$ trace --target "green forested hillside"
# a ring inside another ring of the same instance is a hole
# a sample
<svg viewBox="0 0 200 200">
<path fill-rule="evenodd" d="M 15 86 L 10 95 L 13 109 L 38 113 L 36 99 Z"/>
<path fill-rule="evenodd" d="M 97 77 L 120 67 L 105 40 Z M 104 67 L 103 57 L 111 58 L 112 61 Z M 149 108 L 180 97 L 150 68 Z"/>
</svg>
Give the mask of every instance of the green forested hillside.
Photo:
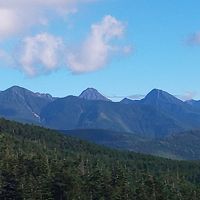
<svg viewBox="0 0 200 200">
<path fill-rule="evenodd" d="M 69 137 L 63 135 L 50 130 L 34 126 L 20 124 L 2 119 L 0 122 L 0 199 L 59 199 L 66 199 L 97 200 L 122 199 L 127 200 L 131 199 L 136 200 L 195 200 L 200 199 L 200 162 L 173 161 L 156 157 L 127 152 L 121 152 L 116 150 L 112 150 Z"/>
</svg>

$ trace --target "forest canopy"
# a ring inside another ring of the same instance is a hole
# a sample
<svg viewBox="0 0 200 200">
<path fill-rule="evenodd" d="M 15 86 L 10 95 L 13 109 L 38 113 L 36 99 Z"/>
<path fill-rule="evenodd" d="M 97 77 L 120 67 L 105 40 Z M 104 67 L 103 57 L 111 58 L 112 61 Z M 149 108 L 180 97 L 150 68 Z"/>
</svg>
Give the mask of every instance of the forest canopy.
<svg viewBox="0 0 200 200">
<path fill-rule="evenodd" d="M 41 127 L 13 122 L 4 119 L 0 119 L 0 199 L 38 199 L 57 199 L 106 200 L 112 199 L 137 200 L 183 200 L 191 200 L 200 199 L 200 161 L 180 161 L 172 160 L 125 151 L 114 150 L 96 145 L 71 137 L 65 135 L 49 129 L 45 129 Z"/>
</svg>

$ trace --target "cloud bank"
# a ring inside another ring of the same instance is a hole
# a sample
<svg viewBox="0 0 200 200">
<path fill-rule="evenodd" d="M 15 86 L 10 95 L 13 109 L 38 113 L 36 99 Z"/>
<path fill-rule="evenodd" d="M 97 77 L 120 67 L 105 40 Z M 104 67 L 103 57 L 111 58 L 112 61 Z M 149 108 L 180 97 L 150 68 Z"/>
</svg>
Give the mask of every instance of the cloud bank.
<svg viewBox="0 0 200 200">
<path fill-rule="evenodd" d="M 0 40 L 4 39 L 25 30 L 25 29 L 29 28 L 34 25 L 44 25 L 48 24 L 49 18 L 49 12 L 58 14 L 63 16 L 64 15 L 68 15 L 66 14 L 77 12 L 78 4 L 83 3 L 94 1 L 95 0 L 7 0 L 5 1 L 0 1 Z"/>
<path fill-rule="evenodd" d="M 106 15 L 100 23 L 94 24 L 91 26 L 91 30 L 90 33 L 86 39 L 80 46 L 80 47 L 73 52 L 69 52 L 67 56 L 67 63 L 69 67 L 72 71 L 76 73 L 80 73 L 94 71 L 98 69 L 103 67 L 107 62 L 110 55 L 112 53 L 116 50 L 124 50 L 124 48 L 127 52 L 127 48 L 122 47 L 122 48 L 112 45 L 112 41 L 122 36 L 124 32 L 125 27 L 123 23 L 115 18 L 109 15 Z"/>
<path fill-rule="evenodd" d="M 176 97 L 184 101 L 190 100 L 194 99 L 197 95 L 197 92 L 192 91 L 188 91 L 183 94 L 179 95 L 175 95 Z"/>
<path fill-rule="evenodd" d="M 73 46 L 69 46 L 64 43 L 61 37 L 56 37 L 50 34 L 46 33 L 41 33 L 31 37 L 24 38 L 20 45 L 20 48 L 16 57 L 20 66 L 20 69 L 30 76 L 34 76 L 40 74 L 53 71 L 61 67 L 65 66 L 66 69 L 68 69 L 74 73 L 83 73 L 97 70 L 105 66 L 112 54 L 117 52 L 124 53 L 129 53 L 131 47 L 127 46 L 121 46 L 113 45 L 112 42 L 113 40 L 118 39 L 123 35 L 125 28 L 124 24 L 120 21 L 113 17 L 109 15 L 103 18 L 101 22 L 92 25 L 90 32 L 84 42 L 75 50 Z"/>
<path fill-rule="evenodd" d="M 127 54 L 131 52 L 131 48 L 130 45 L 125 46 L 113 44 L 117 41 L 124 35 L 125 29 L 124 23 L 110 15 L 105 16 L 100 22 L 92 24 L 87 37 L 79 44 L 75 46 L 74 44 L 64 44 L 64 39 L 68 35 L 55 36 L 50 33 L 44 32 L 36 33 L 35 35 L 27 36 L 27 34 L 33 30 L 40 30 L 42 27 L 44 31 L 47 25 L 51 23 L 51 19 L 55 16 L 62 18 L 64 18 L 70 14 L 77 12 L 80 4 L 92 2 L 97 0 L 8 0 L 4 1 L 0 1 L 0 44 L 5 41 L 11 39 L 15 36 L 20 36 L 19 47 L 12 47 L 18 53 L 10 52 L 10 56 L 2 49 L 0 49 L 0 59 L 6 61 L 12 59 L 12 54 L 15 54 L 13 61 L 17 61 L 15 65 L 20 65 L 16 67 L 29 76 L 33 76 L 53 71 L 58 69 L 64 66 L 73 73 L 84 73 L 94 71 L 103 68 L 114 54 Z"/>
<path fill-rule="evenodd" d="M 143 99 L 146 95 L 140 94 L 134 94 L 132 95 L 126 95 L 128 96 L 123 95 L 119 95 L 107 96 L 107 98 L 114 99 L 118 99 L 123 100 L 121 99 L 127 98 L 131 100 L 139 100 Z"/>
<path fill-rule="evenodd" d="M 18 55 L 17 56 L 19 60 L 18 61 L 23 71 L 27 74 L 31 76 L 34 76 L 45 72 L 52 71 L 58 68 L 60 54 L 63 47 L 63 43 L 61 38 L 53 36 L 47 33 L 43 33 L 37 35 L 33 37 L 27 37 L 23 40 L 21 45 L 21 49 Z"/>
</svg>

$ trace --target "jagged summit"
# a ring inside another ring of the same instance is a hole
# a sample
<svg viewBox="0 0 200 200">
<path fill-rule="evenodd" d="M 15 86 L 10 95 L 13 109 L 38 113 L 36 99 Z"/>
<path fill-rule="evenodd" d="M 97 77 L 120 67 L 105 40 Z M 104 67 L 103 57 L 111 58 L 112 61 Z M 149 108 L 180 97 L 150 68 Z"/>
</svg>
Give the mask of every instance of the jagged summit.
<svg viewBox="0 0 200 200">
<path fill-rule="evenodd" d="M 93 88 L 88 88 L 82 92 L 79 96 L 79 98 L 81 98 L 87 100 L 92 100 L 96 101 L 94 100 L 99 101 L 97 100 L 104 101 L 112 101 L 110 100 L 109 99 L 105 97 L 95 89 Z"/>
<path fill-rule="evenodd" d="M 175 103 L 184 103 L 181 100 L 170 94 L 162 90 L 158 89 L 154 89 L 152 90 L 147 94 L 143 100 L 144 102 L 149 103 L 164 102 L 173 103 L 177 104 Z"/>
<path fill-rule="evenodd" d="M 55 98 L 53 97 L 49 94 L 46 94 L 37 92 L 35 93 L 25 88 L 18 86 L 13 86 L 4 91 L 3 92 L 8 94 L 19 95 L 28 95 L 35 96 L 41 98 L 50 99 L 48 100 L 52 100 Z"/>
</svg>

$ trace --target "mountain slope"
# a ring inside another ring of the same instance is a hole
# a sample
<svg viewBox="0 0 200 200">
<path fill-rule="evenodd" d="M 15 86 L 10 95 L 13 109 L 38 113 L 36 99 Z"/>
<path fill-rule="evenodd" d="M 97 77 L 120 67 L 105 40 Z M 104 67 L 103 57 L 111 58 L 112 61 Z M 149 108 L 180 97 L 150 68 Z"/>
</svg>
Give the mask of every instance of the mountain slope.
<svg viewBox="0 0 200 200">
<path fill-rule="evenodd" d="M 0 184 L 0 199 L 64 199 L 80 199 L 85 200 L 106 199 L 147 200 L 160 199 L 164 200 L 173 199 L 179 199 L 180 195 L 184 200 L 192 200 L 199 199 L 200 195 L 199 178 L 200 162 L 187 162 L 173 161 L 150 156 L 113 150 L 94 145 L 69 137 L 67 137 L 54 131 L 38 127 L 11 122 L 4 120 L 0 120 L 0 125 L 1 129 L 0 134 Z"/>
<path fill-rule="evenodd" d="M 131 150 L 130 147 L 137 147 L 133 150 L 136 152 L 138 152 L 137 145 L 139 142 L 144 142 L 144 143 L 148 141 L 146 138 L 144 138 L 132 133 L 119 132 L 106 130 L 94 129 L 78 129 L 74 130 L 68 130 L 60 131 L 67 135 L 69 135 L 75 137 L 98 144 L 114 148 L 122 149 Z"/>
<path fill-rule="evenodd" d="M 114 148 L 127 150 L 159 156 L 173 159 L 190 160 L 200 160 L 200 130 L 193 131 L 181 132 L 182 133 L 172 135 L 163 139 L 151 139 L 133 134 L 121 132 L 117 132 L 105 130 L 97 130 L 93 129 L 87 130 L 82 130 L 78 129 L 80 130 L 75 130 L 61 131 L 65 134 L 80 138 L 84 140 L 110 147 Z"/>
<path fill-rule="evenodd" d="M 195 110 L 200 111 L 200 101 L 198 100 L 190 100 L 186 101 L 186 103 L 193 107 Z"/>
<path fill-rule="evenodd" d="M 170 104 L 174 104 L 179 105 L 183 103 L 181 100 L 166 92 L 162 90 L 158 89 L 154 89 L 148 93 L 145 97 L 146 98 L 142 99 L 142 102 L 149 104 L 154 104 L 152 105 L 158 106 L 162 104 L 163 103 Z"/>
<path fill-rule="evenodd" d="M 143 100 L 134 101 L 126 99 L 118 103 L 110 101 L 93 88 L 89 88 L 82 93 L 79 97 L 72 96 L 68 96 L 64 98 L 54 98 L 47 94 L 34 93 L 26 89 L 15 86 L 4 91 L 0 92 L 0 116 L 22 122 L 26 122 L 39 124 L 43 126 L 60 130 L 75 129 L 79 128 L 84 129 L 102 129 L 125 132 L 132 132 L 137 134 L 140 136 L 147 136 L 150 138 L 163 138 L 171 134 L 194 129 L 200 129 L 200 110 L 192 104 L 180 100 L 164 91 L 153 89 Z"/>
<path fill-rule="evenodd" d="M 0 93 L 0 116 L 5 117 L 9 119 L 14 119 L 19 121 L 26 122 L 40 123 L 40 113 L 41 109 L 45 107 L 46 105 L 54 100 L 53 97 L 47 94 L 34 93 L 24 88 L 18 87 L 19 86 L 14 86 Z"/>
<path fill-rule="evenodd" d="M 75 97 L 69 96 L 65 98 L 59 99 L 49 104 L 42 110 L 41 114 L 43 125 L 56 129 L 63 130 L 75 129 L 79 128 L 84 129 L 103 129 L 115 131 L 132 132 L 142 136 L 147 136 L 151 138 L 162 138 L 171 134 L 193 129 L 200 129 L 200 113 L 191 106 L 164 91 L 154 89 L 143 99 L 139 101 L 125 100 L 119 103 L 104 101 L 92 101 Z"/>
<path fill-rule="evenodd" d="M 164 91 L 156 89 L 154 89 L 143 99 L 140 102 L 141 104 L 150 106 L 161 113 L 170 118 L 179 126 L 186 130 L 195 129 L 199 129 L 200 127 L 200 112 L 192 106 L 185 102 L 184 102 L 170 94 Z"/>
<path fill-rule="evenodd" d="M 147 135 L 150 137 L 157 137 L 171 133 L 175 132 L 177 130 L 182 131 L 182 128 L 175 124 L 173 120 L 169 118 L 147 105 L 139 105 L 141 104 L 130 105 L 119 103 L 100 101 L 89 101 L 85 100 L 72 96 L 65 97 L 67 98 L 58 99 L 53 102 L 49 104 L 43 109 L 41 113 L 41 117 L 43 125 L 56 129 L 60 130 L 64 130 L 78 128 L 91 129 L 104 129 L 108 130 L 128 132 L 132 132 L 136 133 L 140 135 Z"/>
</svg>

